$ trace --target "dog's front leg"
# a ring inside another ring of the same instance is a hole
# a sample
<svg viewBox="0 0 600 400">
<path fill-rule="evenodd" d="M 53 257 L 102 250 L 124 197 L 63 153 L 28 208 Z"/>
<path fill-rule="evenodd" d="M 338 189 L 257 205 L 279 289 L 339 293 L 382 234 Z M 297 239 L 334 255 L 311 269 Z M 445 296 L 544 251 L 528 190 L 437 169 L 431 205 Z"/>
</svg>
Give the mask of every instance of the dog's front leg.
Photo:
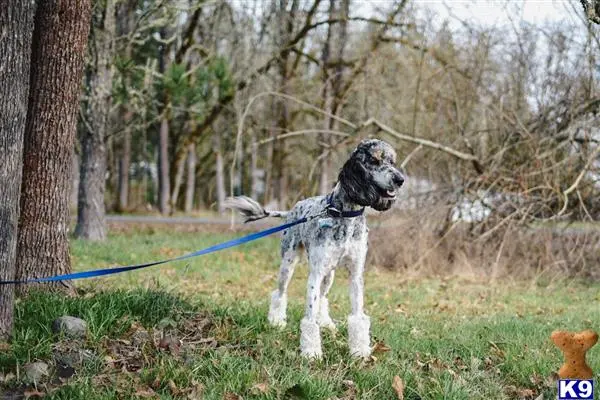
<svg viewBox="0 0 600 400">
<path fill-rule="evenodd" d="M 350 289 L 351 313 L 348 318 L 348 337 L 350 353 L 353 356 L 362 357 L 366 357 L 371 354 L 370 339 L 370 319 L 364 312 L 364 280 L 363 278 L 366 255 L 366 245 L 363 250 L 355 254 L 349 267 L 350 273 Z"/>
<path fill-rule="evenodd" d="M 320 293 L 322 282 L 324 277 L 323 272 L 320 268 L 315 268 L 312 266 L 309 276 L 307 286 L 306 306 L 305 315 L 301 322 L 301 329 L 300 346 L 302 355 L 309 358 L 320 358 L 322 355 L 320 329 L 318 322 L 318 318 L 320 307 Z"/>
</svg>

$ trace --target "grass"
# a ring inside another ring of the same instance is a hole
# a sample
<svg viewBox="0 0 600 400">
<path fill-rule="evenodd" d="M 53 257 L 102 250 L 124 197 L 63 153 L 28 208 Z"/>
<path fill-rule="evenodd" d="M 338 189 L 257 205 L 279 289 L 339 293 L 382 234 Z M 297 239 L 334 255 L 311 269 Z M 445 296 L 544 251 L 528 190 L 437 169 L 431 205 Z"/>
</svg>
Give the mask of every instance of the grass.
<svg viewBox="0 0 600 400">
<path fill-rule="evenodd" d="M 338 333 L 323 332 L 324 359 L 314 363 L 298 356 L 299 324 L 302 315 L 306 269 L 300 266 L 290 288 L 289 324 L 283 331 L 269 327 L 266 321 L 268 295 L 275 285 L 278 261 L 277 238 L 269 238 L 205 257 L 96 280 L 78 281 L 81 296 L 70 298 L 54 294 L 35 293 L 17 303 L 14 339 L 0 355 L 0 384 L 7 393 L 31 389 L 21 383 L 24 364 L 37 360 L 51 361 L 58 346 L 73 344 L 50 333 L 51 322 L 60 315 L 76 315 L 88 321 L 89 337 L 77 345 L 90 350 L 94 356 L 76 368 L 76 374 L 68 379 L 43 381 L 37 388 L 51 399 L 203 398 L 208 399 L 397 399 L 391 383 L 397 374 L 404 383 L 404 399 L 479 399 L 556 398 L 555 374 L 562 362 L 562 356 L 548 339 L 554 329 L 596 329 L 600 316 L 598 286 L 579 282 L 490 282 L 472 278 L 408 279 L 400 273 L 369 269 L 366 278 L 366 308 L 372 320 L 373 342 L 377 343 L 374 357 L 365 361 L 348 358 L 345 317 L 348 311 L 347 274 L 340 270 L 330 296 L 333 318 L 340 321 Z M 74 270 L 140 262 L 183 254 L 237 235 L 216 230 L 187 232 L 147 229 L 141 232 L 127 230 L 112 234 L 106 243 L 72 242 Z M 600 355 L 595 347 L 588 354 L 588 362 L 595 371 L 600 371 Z M 174 335 L 182 345 L 164 347 L 160 337 Z M 133 339 L 139 331 L 148 331 L 151 339 L 136 345 Z"/>
</svg>

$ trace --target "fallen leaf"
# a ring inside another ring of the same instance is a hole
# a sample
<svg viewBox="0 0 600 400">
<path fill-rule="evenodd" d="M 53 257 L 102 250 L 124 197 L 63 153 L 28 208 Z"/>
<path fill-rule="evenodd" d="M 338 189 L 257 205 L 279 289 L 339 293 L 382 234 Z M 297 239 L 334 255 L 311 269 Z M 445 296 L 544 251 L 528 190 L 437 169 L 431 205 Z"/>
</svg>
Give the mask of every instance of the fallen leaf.
<svg viewBox="0 0 600 400">
<path fill-rule="evenodd" d="M 230 392 L 226 392 L 223 398 L 225 400 L 242 400 L 243 398 L 237 394 Z"/>
<path fill-rule="evenodd" d="M 381 341 L 377 341 L 379 342 L 376 342 L 373 348 L 373 352 L 376 353 L 380 353 L 387 352 L 391 350 L 391 348 L 384 343 L 386 342 Z"/>
<path fill-rule="evenodd" d="M 356 400 L 357 390 L 355 383 L 351 380 L 343 380 L 342 382 L 342 386 L 343 386 L 345 390 L 344 395 L 340 400 Z"/>
<path fill-rule="evenodd" d="M 9 351 L 11 348 L 10 344 L 6 342 L 0 342 L 0 351 Z"/>
<path fill-rule="evenodd" d="M 518 394 L 519 398 L 532 398 L 535 396 L 535 392 L 533 390 L 529 389 L 518 389 L 517 392 L 517 396 Z"/>
<path fill-rule="evenodd" d="M 268 384 L 266 383 L 257 383 L 251 387 L 251 392 L 253 392 L 253 394 L 263 394 L 268 392 L 269 388 Z"/>
<path fill-rule="evenodd" d="M 141 389 L 138 389 L 135 393 L 134 395 L 138 397 L 147 398 L 153 398 L 157 396 L 155 392 L 150 388 L 145 388 Z"/>
<path fill-rule="evenodd" d="M 173 396 L 177 396 L 180 392 L 180 389 L 178 388 L 177 387 L 173 380 L 169 380 L 168 382 L 168 386 L 170 391 Z"/>
<path fill-rule="evenodd" d="M 45 393 L 39 392 L 38 390 L 34 389 L 30 390 L 26 390 L 23 394 L 25 399 L 28 399 L 34 397 L 40 397 L 40 398 L 45 396 Z"/>
<path fill-rule="evenodd" d="M 398 400 L 404 400 L 404 383 L 401 378 L 397 375 L 395 375 L 393 379 L 393 381 L 392 386 L 396 393 Z"/>
<path fill-rule="evenodd" d="M 4 375 L 0 373 L 0 383 L 4 382 L 8 382 L 12 380 L 16 379 L 16 376 L 12 373 L 10 372 Z"/>
</svg>

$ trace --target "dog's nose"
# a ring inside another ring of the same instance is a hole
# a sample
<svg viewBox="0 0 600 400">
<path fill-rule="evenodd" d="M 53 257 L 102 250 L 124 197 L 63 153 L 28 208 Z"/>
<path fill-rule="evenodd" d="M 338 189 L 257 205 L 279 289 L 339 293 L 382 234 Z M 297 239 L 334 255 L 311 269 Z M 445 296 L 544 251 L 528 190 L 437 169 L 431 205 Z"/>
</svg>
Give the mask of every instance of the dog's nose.
<svg viewBox="0 0 600 400">
<path fill-rule="evenodd" d="M 393 183 L 399 187 L 400 187 L 403 185 L 404 181 L 404 177 L 400 172 L 396 172 L 393 177 Z"/>
</svg>

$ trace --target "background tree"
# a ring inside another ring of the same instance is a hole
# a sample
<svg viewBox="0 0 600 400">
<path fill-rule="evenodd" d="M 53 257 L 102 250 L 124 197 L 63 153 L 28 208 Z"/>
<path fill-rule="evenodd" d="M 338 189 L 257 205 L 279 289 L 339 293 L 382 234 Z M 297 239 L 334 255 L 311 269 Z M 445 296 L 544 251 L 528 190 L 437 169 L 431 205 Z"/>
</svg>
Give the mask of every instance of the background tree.
<svg viewBox="0 0 600 400">
<path fill-rule="evenodd" d="M 0 188 L 0 260 L 0 280 L 11 280 L 15 278 L 16 268 L 16 257 L 21 178 L 22 174 L 23 142 L 27 113 L 31 43 L 33 35 L 35 3 L 29 1 L 11 0 L 0 7 L 0 24 L 8 33 L 0 42 L 0 71 L 7 71 L 0 74 Z M 0 340 L 6 340 L 12 332 L 13 318 L 14 285 L 1 285 L 0 290 Z"/>
<path fill-rule="evenodd" d="M 104 240 L 106 236 L 105 207 L 106 168 L 107 159 L 106 150 L 107 128 L 111 106 L 112 84 L 112 53 L 115 30 L 115 0 L 96 1 L 92 13 L 92 21 L 86 82 L 85 108 L 80 138 L 81 150 L 80 178 L 79 182 L 77 223 L 74 236 L 91 240 Z"/>
</svg>

